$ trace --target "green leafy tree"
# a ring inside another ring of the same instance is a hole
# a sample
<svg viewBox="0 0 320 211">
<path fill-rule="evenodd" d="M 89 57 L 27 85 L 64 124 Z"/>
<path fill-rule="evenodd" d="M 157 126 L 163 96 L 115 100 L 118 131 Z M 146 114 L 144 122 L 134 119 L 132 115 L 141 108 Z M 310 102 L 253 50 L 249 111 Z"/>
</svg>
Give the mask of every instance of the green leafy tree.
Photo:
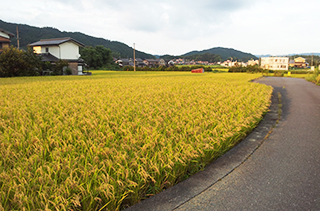
<svg viewBox="0 0 320 211">
<path fill-rule="evenodd" d="M 68 67 L 68 62 L 64 60 L 59 60 L 56 62 L 55 63 L 53 70 L 52 75 L 63 75 L 63 69 L 64 67 Z"/>
<path fill-rule="evenodd" d="M 80 51 L 81 57 L 91 68 L 99 69 L 97 68 L 100 68 L 105 67 L 113 63 L 112 52 L 111 50 L 106 48 L 102 46 L 96 46 L 95 48 L 91 46 L 88 47 L 83 48 L 82 47 Z"/>
<path fill-rule="evenodd" d="M 134 69 L 134 67 L 132 66 L 124 66 L 123 69 L 125 71 L 133 71 Z"/>
<path fill-rule="evenodd" d="M 99 45 L 95 47 L 95 49 L 100 56 L 101 56 L 103 65 L 107 65 L 113 62 L 112 53 L 112 51 L 111 50 L 104 47 L 104 46 Z"/>
<path fill-rule="evenodd" d="M 19 76 L 20 74 L 20 72 L 23 68 L 24 64 L 23 55 L 23 51 L 19 50 L 16 48 L 12 46 L 8 47 L 10 48 L 5 48 L 1 55 L 0 56 L 0 76 L 3 77 L 10 77 Z"/>
<path fill-rule="evenodd" d="M 41 58 L 36 55 L 33 51 L 33 50 L 29 48 L 25 52 L 18 49 L 12 46 L 8 47 L 10 48 L 5 48 L 1 55 L 0 56 L 0 77 L 4 77 L 27 76 L 33 76 L 40 75 L 42 71 L 42 63 Z"/>
<path fill-rule="evenodd" d="M 42 71 L 42 67 L 43 63 L 40 57 L 35 53 L 34 53 L 33 49 L 29 47 L 25 53 L 24 51 L 23 58 L 25 62 L 24 65 L 24 75 L 29 76 L 34 76 L 41 75 Z"/>
</svg>

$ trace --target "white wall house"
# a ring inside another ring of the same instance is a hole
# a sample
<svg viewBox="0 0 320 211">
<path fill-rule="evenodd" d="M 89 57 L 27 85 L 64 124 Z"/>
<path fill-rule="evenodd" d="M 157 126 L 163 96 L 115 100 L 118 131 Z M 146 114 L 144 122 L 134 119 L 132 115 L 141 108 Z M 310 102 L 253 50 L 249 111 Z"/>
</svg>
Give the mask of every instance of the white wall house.
<svg viewBox="0 0 320 211">
<path fill-rule="evenodd" d="M 261 68 L 273 70 L 288 70 L 289 64 L 289 57 L 262 57 L 261 60 Z"/>
<path fill-rule="evenodd" d="M 72 70 L 72 74 L 75 75 L 82 75 L 82 67 L 80 59 L 79 48 L 80 47 L 84 47 L 84 45 L 78 41 L 71 38 L 57 38 L 53 39 L 43 39 L 37 42 L 31 44 L 28 46 L 33 47 L 34 52 L 41 55 L 43 60 L 44 61 L 55 62 L 59 60 L 59 59 L 68 61 L 69 65 L 69 66 Z"/>
</svg>

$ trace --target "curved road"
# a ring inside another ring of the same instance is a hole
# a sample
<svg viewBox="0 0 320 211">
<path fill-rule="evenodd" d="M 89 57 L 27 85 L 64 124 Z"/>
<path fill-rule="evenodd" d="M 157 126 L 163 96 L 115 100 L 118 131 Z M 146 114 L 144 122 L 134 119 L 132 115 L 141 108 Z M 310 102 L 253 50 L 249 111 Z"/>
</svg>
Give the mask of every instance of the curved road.
<svg viewBox="0 0 320 211">
<path fill-rule="evenodd" d="M 210 165 L 203 171 L 183 182 L 157 195 L 129 208 L 128 210 L 174 210 L 178 211 L 193 210 L 303 210 L 320 210 L 320 87 L 302 79 L 265 77 L 256 81 L 257 82 L 273 86 L 274 90 L 271 110 L 255 131 L 233 149 Z M 277 126 L 273 129 L 277 118 L 278 93 L 281 93 L 282 109 L 282 116 Z"/>
</svg>

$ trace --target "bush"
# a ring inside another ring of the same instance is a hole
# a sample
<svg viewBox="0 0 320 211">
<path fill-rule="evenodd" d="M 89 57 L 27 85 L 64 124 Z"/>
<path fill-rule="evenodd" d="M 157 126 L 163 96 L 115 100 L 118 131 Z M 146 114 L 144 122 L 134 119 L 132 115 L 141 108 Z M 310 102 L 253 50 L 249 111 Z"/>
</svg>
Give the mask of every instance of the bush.
<svg viewBox="0 0 320 211">
<path fill-rule="evenodd" d="M 72 72 L 71 68 L 67 67 L 65 70 L 65 74 L 67 75 L 71 75 L 72 73 Z"/>
<path fill-rule="evenodd" d="M 53 75 L 63 75 L 63 68 L 67 66 L 68 66 L 68 62 L 64 60 L 58 60 L 53 67 L 54 67 L 53 70 L 54 71 L 50 74 Z"/>
<path fill-rule="evenodd" d="M 182 66 L 178 69 L 181 71 L 191 71 L 192 69 L 192 67 L 188 66 Z"/>
<path fill-rule="evenodd" d="M 166 67 L 164 66 L 159 66 L 158 68 L 157 66 L 157 71 L 166 71 Z"/>
<path fill-rule="evenodd" d="M 123 69 L 125 71 L 134 71 L 134 67 L 132 66 L 124 66 Z"/>
<path fill-rule="evenodd" d="M 277 70 L 275 71 L 274 72 L 274 76 L 279 77 L 283 77 L 285 72 L 286 71 Z"/>
<path fill-rule="evenodd" d="M 308 77 L 306 77 L 306 80 L 310 81 L 319 85 L 320 85 L 320 76 L 319 72 L 320 74 L 319 70 L 316 69 L 313 73 L 313 74 Z"/>
<path fill-rule="evenodd" d="M 232 73 L 239 72 L 246 72 L 247 71 L 245 67 L 239 66 L 235 66 L 231 67 L 228 71 L 229 72 L 234 72 Z"/>
<path fill-rule="evenodd" d="M 313 71 L 303 70 L 293 70 L 289 72 L 293 73 L 291 74 L 306 74 L 313 73 Z M 288 71 L 284 72 L 287 73 Z"/>
<path fill-rule="evenodd" d="M 27 76 L 36 76 L 41 74 L 42 72 L 42 62 L 40 57 L 35 54 L 31 48 L 28 48 L 28 50 L 24 52 L 12 46 L 8 47 L 10 48 L 5 48 L 1 55 L 0 56 L 0 77 L 4 77 Z"/>
<path fill-rule="evenodd" d="M 101 69 L 108 70 L 121 70 L 122 69 L 118 64 L 112 63 L 113 64 L 108 64 L 102 67 L 104 68 Z"/>
<path fill-rule="evenodd" d="M 315 82 L 317 83 L 315 84 L 320 84 L 320 76 L 319 74 L 316 78 Z"/>
<path fill-rule="evenodd" d="M 266 71 L 262 68 L 256 65 L 254 66 L 250 65 L 249 64 L 246 68 L 247 71 L 245 72 L 250 73 L 262 73 Z"/>
<path fill-rule="evenodd" d="M 205 66 L 204 69 L 205 72 L 212 72 L 212 68 L 209 66 Z"/>
<path fill-rule="evenodd" d="M 146 66 L 142 68 L 139 68 L 141 72 L 142 71 L 152 71 L 153 69 L 148 66 Z"/>
<path fill-rule="evenodd" d="M 180 70 L 179 67 L 175 66 L 170 66 L 172 67 L 168 67 L 167 70 L 168 71 L 179 71 Z"/>
</svg>

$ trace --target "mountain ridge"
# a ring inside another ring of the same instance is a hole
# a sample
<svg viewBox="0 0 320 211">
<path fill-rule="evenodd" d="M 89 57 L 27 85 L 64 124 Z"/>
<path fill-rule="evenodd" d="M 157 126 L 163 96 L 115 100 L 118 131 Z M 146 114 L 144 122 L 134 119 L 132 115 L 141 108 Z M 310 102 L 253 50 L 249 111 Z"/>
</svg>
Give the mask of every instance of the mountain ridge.
<svg viewBox="0 0 320 211">
<path fill-rule="evenodd" d="M 217 47 L 213 47 L 215 48 L 212 48 L 200 51 L 192 51 L 185 54 L 182 56 L 188 56 L 198 54 L 203 54 L 207 53 L 216 54 L 221 56 L 222 61 L 224 61 L 230 58 L 230 57 L 233 58 L 234 62 L 236 60 L 240 60 L 245 62 L 251 59 L 256 59 L 258 58 L 254 55 L 250 53 L 247 53 L 231 48 Z"/>
<path fill-rule="evenodd" d="M 4 21 L 0 20 L 0 28 L 15 34 L 17 25 L 19 30 L 20 44 L 21 49 L 27 49 L 28 44 L 38 41 L 42 39 L 58 38 L 67 37 L 71 37 L 87 46 L 92 46 L 101 45 L 105 47 L 110 49 L 113 53 L 113 57 L 132 58 L 133 56 L 133 48 L 125 44 L 118 41 L 111 41 L 107 39 L 94 37 L 80 32 L 73 32 L 61 31 L 53 27 L 37 27 L 24 24 L 9 23 Z M 143 52 L 136 50 L 136 57 L 145 58 L 155 58 L 153 55 Z M 17 46 L 17 38 L 16 36 L 11 39 L 11 43 L 13 46 Z"/>
</svg>

